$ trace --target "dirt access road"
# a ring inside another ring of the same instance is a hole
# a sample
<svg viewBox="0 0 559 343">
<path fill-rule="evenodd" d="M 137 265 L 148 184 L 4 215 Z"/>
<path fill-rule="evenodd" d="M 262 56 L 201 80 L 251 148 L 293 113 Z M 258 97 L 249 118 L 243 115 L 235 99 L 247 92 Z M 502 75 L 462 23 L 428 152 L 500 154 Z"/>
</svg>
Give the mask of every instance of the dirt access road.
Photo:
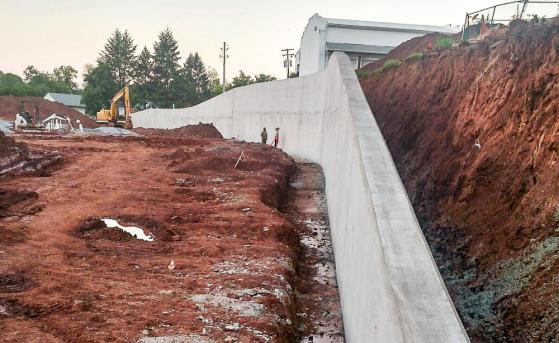
<svg viewBox="0 0 559 343">
<path fill-rule="evenodd" d="M 198 140 L 169 137 L 135 138 L 102 137 L 64 138 L 17 138 L 26 143 L 31 150 L 56 151 L 63 157 L 63 162 L 41 176 L 11 176 L 0 179 L 0 329 L 4 342 L 155 342 L 154 337 L 187 342 L 291 342 L 318 331 L 300 308 L 312 312 L 314 304 L 297 301 L 300 261 L 307 250 L 299 243 L 299 225 L 280 210 L 288 195 L 288 182 L 297 170 L 294 161 L 279 150 L 264 145 L 233 142 L 220 139 Z M 153 242 L 139 240 L 120 230 L 107 228 L 101 218 L 117 219 L 121 225 L 140 227 L 153 238 Z M 326 285 L 325 294 L 338 294 L 335 285 Z M 245 154 L 237 169 L 233 166 L 243 150 Z"/>
</svg>

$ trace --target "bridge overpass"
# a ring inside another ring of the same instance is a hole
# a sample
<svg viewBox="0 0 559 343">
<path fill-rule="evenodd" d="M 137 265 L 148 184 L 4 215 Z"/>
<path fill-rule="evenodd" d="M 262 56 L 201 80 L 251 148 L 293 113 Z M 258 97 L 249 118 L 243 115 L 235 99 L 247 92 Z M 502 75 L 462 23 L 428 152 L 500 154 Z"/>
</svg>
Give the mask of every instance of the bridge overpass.
<svg viewBox="0 0 559 343">
<path fill-rule="evenodd" d="M 326 179 L 326 192 L 345 332 L 347 342 L 426 342 L 430 343 L 469 342 L 431 254 L 381 132 L 370 109 L 348 58 L 344 53 L 334 53 L 325 71 L 299 78 L 257 84 L 234 89 L 194 107 L 183 109 L 149 109 L 133 114 L 134 127 L 170 129 L 201 122 L 214 124 L 224 137 L 259 142 L 261 129 L 266 126 L 271 133 L 276 126 L 281 128 L 281 148 L 289 154 L 312 160 L 322 165 Z"/>
</svg>

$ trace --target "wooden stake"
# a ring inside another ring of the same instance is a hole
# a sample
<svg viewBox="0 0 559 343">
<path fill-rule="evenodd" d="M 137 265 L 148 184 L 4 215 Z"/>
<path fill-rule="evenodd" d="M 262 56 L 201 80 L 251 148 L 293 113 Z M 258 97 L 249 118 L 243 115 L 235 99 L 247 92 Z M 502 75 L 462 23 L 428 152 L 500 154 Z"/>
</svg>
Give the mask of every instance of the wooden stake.
<svg viewBox="0 0 559 343">
<path fill-rule="evenodd" d="M 240 161 L 244 154 L 244 152 L 243 150 L 237 161 L 235 165 L 235 169 L 236 169 Z"/>
</svg>

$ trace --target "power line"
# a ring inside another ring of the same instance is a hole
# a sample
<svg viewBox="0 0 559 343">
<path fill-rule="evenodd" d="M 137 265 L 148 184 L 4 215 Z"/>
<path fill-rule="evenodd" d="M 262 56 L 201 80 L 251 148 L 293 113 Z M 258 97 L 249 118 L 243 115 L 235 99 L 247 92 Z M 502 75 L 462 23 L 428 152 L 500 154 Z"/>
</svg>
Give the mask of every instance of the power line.
<svg viewBox="0 0 559 343">
<path fill-rule="evenodd" d="M 284 68 L 287 68 L 287 78 L 290 78 L 290 68 L 292 65 L 292 59 L 294 56 L 294 54 L 289 52 L 295 50 L 293 49 L 286 48 L 286 49 L 281 50 L 283 54 L 282 56 L 285 58 L 284 63 Z"/>
<path fill-rule="evenodd" d="M 223 45 L 222 49 L 221 47 L 220 50 L 221 52 L 219 57 L 223 60 L 223 75 L 222 92 L 224 93 L 226 90 L 226 62 L 229 57 L 228 53 L 229 49 L 229 48 L 226 42 L 224 42 Z"/>
</svg>

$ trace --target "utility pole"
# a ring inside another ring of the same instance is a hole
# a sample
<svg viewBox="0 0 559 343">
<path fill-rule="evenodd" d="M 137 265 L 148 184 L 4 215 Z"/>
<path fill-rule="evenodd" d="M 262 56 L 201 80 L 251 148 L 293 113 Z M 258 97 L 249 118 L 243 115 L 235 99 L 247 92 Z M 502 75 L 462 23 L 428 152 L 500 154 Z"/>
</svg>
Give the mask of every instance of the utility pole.
<svg viewBox="0 0 559 343">
<path fill-rule="evenodd" d="M 290 68 L 292 64 L 292 59 L 294 55 L 295 54 L 289 52 L 295 50 L 293 49 L 286 48 L 286 49 L 281 50 L 283 54 L 283 57 L 285 57 L 284 64 L 284 68 L 287 68 L 287 78 L 290 78 Z"/>
<path fill-rule="evenodd" d="M 529 0 L 524 0 L 524 1 L 520 15 L 520 19 L 524 19 L 523 18 L 525 14 L 526 10 Z"/>
<path fill-rule="evenodd" d="M 224 42 L 223 45 L 224 46 L 220 49 L 221 51 L 220 57 L 223 61 L 223 75 L 222 92 L 225 93 L 226 89 L 226 62 L 227 58 L 229 58 L 228 52 L 229 48 L 226 42 Z"/>
</svg>

